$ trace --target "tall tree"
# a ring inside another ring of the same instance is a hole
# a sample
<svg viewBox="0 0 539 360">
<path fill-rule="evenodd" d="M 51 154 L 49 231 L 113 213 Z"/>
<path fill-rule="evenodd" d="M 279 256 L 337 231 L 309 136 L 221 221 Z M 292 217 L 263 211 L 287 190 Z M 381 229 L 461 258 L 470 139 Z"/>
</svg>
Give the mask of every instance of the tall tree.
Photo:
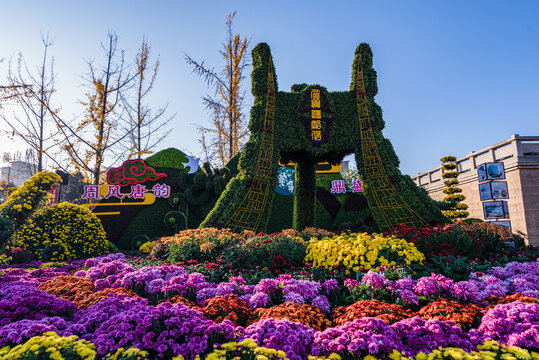
<svg viewBox="0 0 539 360">
<path fill-rule="evenodd" d="M 88 72 L 85 78 L 88 84 L 89 90 L 86 94 L 86 100 L 79 101 L 85 108 L 84 116 L 79 121 L 67 122 L 55 114 L 54 119 L 62 135 L 61 146 L 68 156 L 71 165 L 75 168 L 75 172 L 83 172 L 95 184 L 99 184 L 102 176 L 106 170 L 106 163 L 113 164 L 109 157 L 116 146 L 129 135 L 128 132 L 121 132 L 123 117 L 123 108 L 121 104 L 122 93 L 128 90 L 132 83 L 133 77 L 129 72 L 125 62 L 123 50 L 118 49 L 118 36 L 114 33 L 108 33 L 106 44 L 101 43 L 104 54 L 104 64 L 100 66 L 95 65 L 92 61 L 88 61 Z"/>
<path fill-rule="evenodd" d="M 249 65 L 247 50 L 249 42 L 246 38 L 241 39 L 240 34 L 234 34 L 232 25 L 236 12 L 228 15 L 226 23 L 227 38 L 219 52 L 223 59 L 225 64 L 221 71 L 217 72 L 206 67 L 203 62 L 197 62 L 191 56 L 185 55 L 186 62 L 194 67 L 193 72 L 203 77 L 209 87 L 214 87 L 214 96 L 207 95 L 202 98 L 207 110 L 212 113 L 212 127 L 199 126 L 201 137 L 200 141 L 207 161 L 215 165 L 224 166 L 241 148 L 248 136 L 248 131 L 245 120 L 245 116 L 242 110 L 245 92 L 241 87 L 244 76 L 244 71 Z"/>
<path fill-rule="evenodd" d="M 19 53 L 16 68 L 9 62 L 7 79 L 9 84 L 3 87 L 5 97 L 11 106 L 6 107 L 0 114 L 0 121 L 6 124 L 12 137 L 16 137 L 24 141 L 31 150 L 30 155 L 31 171 L 35 173 L 44 170 L 44 157 L 47 156 L 54 160 L 51 150 L 54 146 L 52 139 L 53 134 L 51 120 L 51 115 L 47 105 L 51 103 L 51 97 L 55 91 L 54 86 L 55 78 L 53 58 L 49 57 L 48 51 L 53 42 L 48 35 L 42 36 L 42 41 L 44 48 L 41 64 L 35 71 L 30 70 L 23 55 Z"/>
<path fill-rule="evenodd" d="M 129 121 L 125 130 L 129 133 L 129 142 L 126 141 L 128 157 L 135 156 L 140 159 L 143 155 L 151 154 L 153 150 L 171 131 L 165 131 L 165 126 L 173 119 L 175 115 L 168 117 L 165 114 L 168 104 L 163 107 L 156 110 L 152 109 L 148 104 L 146 100 L 148 95 L 153 88 L 159 67 L 159 57 L 153 65 L 150 62 L 151 46 L 144 39 L 135 59 L 136 72 L 134 80 L 134 95 L 123 94 L 122 101 Z"/>
</svg>

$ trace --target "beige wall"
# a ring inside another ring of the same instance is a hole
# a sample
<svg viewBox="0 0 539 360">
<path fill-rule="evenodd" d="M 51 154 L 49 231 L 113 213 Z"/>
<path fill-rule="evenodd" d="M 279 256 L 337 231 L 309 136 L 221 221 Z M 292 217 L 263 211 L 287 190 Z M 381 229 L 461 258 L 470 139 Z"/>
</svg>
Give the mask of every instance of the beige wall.
<svg viewBox="0 0 539 360">
<path fill-rule="evenodd" d="M 529 244 L 539 246 L 539 137 L 513 135 L 508 139 L 492 146 L 470 154 L 457 160 L 458 169 L 461 173 L 458 179 L 461 184 L 457 185 L 463 190 L 462 194 L 466 196 L 464 203 L 469 206 L 470 217 L 484 219 L 482 202 L 480 201 L 476 166 L 486 162 L 500 161 L 504 163 L 509 195 L 509 199 L 506 199 L 509 211 L 509 217 L 513 232 L 521 232 L 527 235 Z M 414 181 L 425 189 L 433 199 L 440 200 L 446 195 L 441 192 L 445 186 L 441 177 L 442 170 L 437 168 L 415 176 Z"/>
<path fill-rule="evenodd" d="M 530 244 L 539 245 L 539 164 L 534 167 L 521 168 L 520 175 L 522 185 L 523 201 L 526 217 L 525 215 L 525 220 L 527 227 L 527 233 L 530 240 Z"/>
</svg>

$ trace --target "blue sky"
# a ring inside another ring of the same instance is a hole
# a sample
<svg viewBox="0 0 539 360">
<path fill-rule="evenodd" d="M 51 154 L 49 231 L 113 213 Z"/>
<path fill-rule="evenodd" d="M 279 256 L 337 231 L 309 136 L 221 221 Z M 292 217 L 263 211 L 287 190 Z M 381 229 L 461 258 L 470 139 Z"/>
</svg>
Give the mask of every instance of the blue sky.
<svg viewBox="0 0 539 360">
<path fill-rule="evenodd" d="M 234 31 L 251 39 L 251 48 L 260 42 L 267 42 L 272 50 L 280 90 L 288 91 L 294 83 L 320 83 L 332 91 L 348 90 L 354 51 L 360 42 L 368 42 L 374 51 L 374 66 L 378 73 L 379 92 L 375 100 L 383 107 L 386 124 L 384 135 L 391 140 L 400 159 L 402 172 L 412 175 L 438 166 L 440 157 L 451 154 L 459 157 L 517 134 L 539 136 L 539 1 L 348 1 L 256 1 L 95 1 L 90 2 L 73 1 L 11 1 L 3 3 L 0 25 L 0 58 L 7 59 L 22 51 L 30 64 L 36 65 L 41 57 L 40 32 L 48 32 L 56 40 L 51 50 L 58 75 L 57 96 L 64 117 L 74 117 L 83 110 L 77 102 L 84 94 L 82 75 L 86 72 L 85 60 L 92 58 L 98 63 L 101 59 L 100 41 L 104 41 L 110 29 L 119 35 L 119 47 L 125 49 L 127 59 L 132 61 L 144 35 L 151 44 L 153 55 L 160 55 L 161 66 L 151 101 L 156 108 L 168 102 L 170 112 L 176 114 L 171 133 L 163 147 L 175 147 L 195 156 L 201 152 L 195 124 L 207 125 L 209 117 L 200 99 L 210 91 L 184 60 L 184 52 L 216 68 L 221 65 L 218 50 L 225 37 L 224 25 L 228 13 L 237 10 Z M 0 153 L 16 146 L 3 140 L 0 144 Z M 4 80 L 5 62 L 0 67 L 0 83 Z M 249 110 L 253 98 L 248 97 L 245 111 Z M 244 85 L 250 91 L 248 80 Z"/>
</svg>

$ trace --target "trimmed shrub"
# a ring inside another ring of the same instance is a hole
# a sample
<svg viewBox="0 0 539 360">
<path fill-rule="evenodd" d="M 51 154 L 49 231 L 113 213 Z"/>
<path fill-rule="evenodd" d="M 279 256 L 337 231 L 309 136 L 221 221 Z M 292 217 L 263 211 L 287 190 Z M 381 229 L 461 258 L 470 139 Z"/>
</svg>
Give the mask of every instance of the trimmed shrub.
<svg viewBox="0 0 539 360">
<path fill-rule="evenodd" d="M 38 210 L 23 227 L 17 230 L 13 237 L 18 246 L 29 251 L 37 258 L 41 260 L 50 260 L 54 261 L 80 259 L 98 256 L 106 253 L 108 249 L 108 244 L 105 233 L 99 219 L 87 209 L 78 205 L 67 203 L 62 203 Z"/>
</svg>

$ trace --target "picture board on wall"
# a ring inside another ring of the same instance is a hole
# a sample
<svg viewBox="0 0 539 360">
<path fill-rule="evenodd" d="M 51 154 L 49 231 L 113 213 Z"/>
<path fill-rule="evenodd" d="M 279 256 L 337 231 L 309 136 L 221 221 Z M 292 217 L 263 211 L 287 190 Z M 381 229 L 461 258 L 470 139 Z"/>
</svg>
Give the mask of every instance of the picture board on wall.
<svg viewBox="0 0 539 360">
<path fill-rule="evenodd" d="M 507 185 L 507 181 L 500 181 L 498 182 L 491 182 L 481 183 L 477 186 L 479 186 L 480 200 L 483 201 L 497 199 L 508 199 L 509 197 Z"/>
<path fill-rule="evenodd" d="M 489 180 L 501 180 L 506 178 L 504 164 L 503 162 L 489 162 L 480 165 L 477 167 L 478 181 L 481 182 Z"/>
<path fill-rule="evenodd" d="M 505 174 L 504 163 L 502 162 L 493 162 L 489 163 L 486 163 L 486 171 L 487 179 L 490 180 L 497 180 L 506 179 Z"/>
<path fill-rule="evenodd" d="M 509 217 L 507 206 L 507 201 L 493 201 L 491 202 L 484 202 L 483 205 L 484 217 L 486 220 L 491 219 L 504 219 Z"/>
</svg>

